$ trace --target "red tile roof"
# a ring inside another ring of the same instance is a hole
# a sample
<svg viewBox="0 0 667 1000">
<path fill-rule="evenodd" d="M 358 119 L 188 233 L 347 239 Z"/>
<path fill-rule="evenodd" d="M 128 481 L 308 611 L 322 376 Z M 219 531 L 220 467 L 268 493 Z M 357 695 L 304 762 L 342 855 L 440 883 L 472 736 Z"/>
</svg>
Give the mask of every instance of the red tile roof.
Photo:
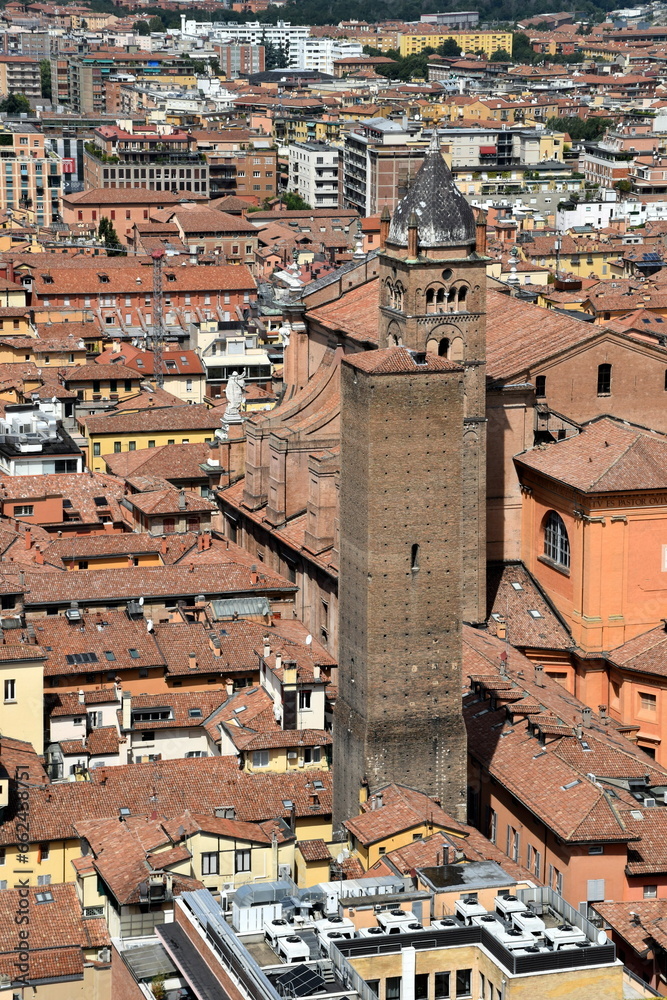
<svg viewBox="0 0 667 1000">
<path fill-rule="evenodd" d="M 332 861 L 332 856 L 324 840 L 319 839 L 313 840 L 300 840 L 297 845 L 305 861 L 309 862 L 322 861 Z"/>
<path fill-rule="evenodd" d="M 646 489 L 659 490 L 667 488 L 667 437 L 630 426 L 624 422 L 605 417 L 584 425 L 581 433 L 553 444 L 544 445 L 520 454 L 515 460 L 520 468 L 532 469 L 559 482 L 568 484 L 585 493 L 597 493 Z"/>
<path fill-rule="evenodd" d="M 399 346 L 374 351 L 370 351 L 345 356 L 343 363 L 370 374 L 399 375 L 413 375 L 446 372 L 458 373 L 463 371 L 462 366 L 445 358 L 432 354 L 424 354 L 424 361 L 416 361 L 417 355 L 413 352 L 404 347 Z"/>
<path fill-rule="evenodd" d="M 424 825 L 437 826 L 456 831 L 461 831 L 461 825 L 445 813 L 434 799 L 425 794 L 398 784 L 390 784 L 379 790 L 364 804 L 362 814 L 345 822 L 344 825 L 361 844 L 369 845 L 415 827 Z"/>
<path fill-rule="evenodd" d="M 256 823 L 289 816 L 290 811 L 283 802 L 292 801 L 297 817 L 331 816 L 332 778 L 329 772 L 316 770 L 285 774 L 250 774 L 240 771 L 234 758 L 209 757 L 94 768 L 88 782 L 69 782 L 31 789 L 30 840 L 35 843 L 73 838 L 80 822 L 105 819 L 113 820 L 117 828 L 120 808 L 128 808 L 132 817 L 142 819 L 155 813 L 160 821 L 181 816 L 186 810 L 195 815 L 214 815 L 214 810 L 221 806 L 234 807 L 238 821 Z M 0 828 L 0 845 L 16 844 L 18 838 L 17 819 L 9 814 Z M 313 782 L 322 782 L 318 804 L 313 801 Z"/>
</svg>

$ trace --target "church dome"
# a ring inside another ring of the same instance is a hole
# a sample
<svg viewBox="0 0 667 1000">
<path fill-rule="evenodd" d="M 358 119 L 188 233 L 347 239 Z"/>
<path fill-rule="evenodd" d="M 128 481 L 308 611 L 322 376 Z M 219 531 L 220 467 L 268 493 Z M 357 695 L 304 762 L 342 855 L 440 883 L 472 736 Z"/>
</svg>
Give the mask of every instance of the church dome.
<svg viewBox="0 0 667 1000">
<path fill-rule="evenodd" d="M 449 247 L 475 243 L 475 218 L 471 207 L 455 185 L 452 175 L 441 154 L 438 137 L 435 131 L 422 165 L 406 195 L 398 205 L 393 215 L 388 236 L 388 243 L 404 246 L 408 246 L 408 230 L 413 212 L 417 220 L 419 245 L 426 248 Z"/>
</svg>

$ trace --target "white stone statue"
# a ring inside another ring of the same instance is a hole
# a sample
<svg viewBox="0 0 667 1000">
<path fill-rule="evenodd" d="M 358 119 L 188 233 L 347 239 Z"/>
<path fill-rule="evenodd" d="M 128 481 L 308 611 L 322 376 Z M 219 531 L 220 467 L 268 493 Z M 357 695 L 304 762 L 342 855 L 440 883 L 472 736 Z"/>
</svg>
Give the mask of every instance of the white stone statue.
<svg viewBox="0 0 667 1000">
<path fill-rule="evenodd" d="M 245 371 L 241 374 L 235 370 L 229 377 L 225 391 L 225 394 L 228 401 L 224 416 L 225 422 L 239 422 L 241 418 L 240 412 L 244 397 L 245 377 Z"/>
<path fill-rule="evenodd" d="M 289 320 L 285 320 L 283 324 L 279 329 L 280 338 L 284 349 L 287 349 L 289 346 L 292 329 Z"/>
</svg>

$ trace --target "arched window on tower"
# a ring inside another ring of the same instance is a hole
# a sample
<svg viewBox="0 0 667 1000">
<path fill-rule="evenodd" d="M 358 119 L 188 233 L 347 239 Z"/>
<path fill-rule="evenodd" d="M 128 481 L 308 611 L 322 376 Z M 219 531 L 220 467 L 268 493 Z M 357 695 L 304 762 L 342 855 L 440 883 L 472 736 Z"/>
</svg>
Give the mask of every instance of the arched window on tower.
<svg viewBox="0 0 667 1000">
<path fill-rule="evenodd" d="M 441 313 L 445 311 L 445 288 L 439 288 L 437 292 L 436 299 L 436 307 L 435 311 L 438 313 Z"/>
<path fill-rule="evenodd" d="M 450 339 L 445 337 L 440 340 L 438 347 L 438 355 L 441 357 L 448 357 L 449 353 L 450 345 Z"/>
<path fill-rule="evenodd" d="M 560 515 L 554 511 L 550 511 L 546 519 L 544 530 L 544 556 L 558 566 L 569 570 L 570 564 L 570 545 L 566 527 Z"/>
<path fill-rule="evenodd" d="M 434 307 L 435 299 L 435 288 L 429 288 L 426 292 L 426 312 L 431 313 L 435 311 Z"/>
<path fill-rule="evenodd" d="M 463 285 L 458 289 L 458 311 L 466 311 L 466 306 L 468 290 L 467 286 Z"/>
<path fill-rule="evenodd" d="M 404 289 L 400 282 L 396 283 L 394 293 L 395 298 L 394 307 L 396 310 L 403 311 L 403 305 Z"/>
<path fill-rule="evenodd" d="M 455 312 L 456 310 L 457 292 L 455 288 L 450 288 L 447 299 L 447 312 Z"/>
</svg>

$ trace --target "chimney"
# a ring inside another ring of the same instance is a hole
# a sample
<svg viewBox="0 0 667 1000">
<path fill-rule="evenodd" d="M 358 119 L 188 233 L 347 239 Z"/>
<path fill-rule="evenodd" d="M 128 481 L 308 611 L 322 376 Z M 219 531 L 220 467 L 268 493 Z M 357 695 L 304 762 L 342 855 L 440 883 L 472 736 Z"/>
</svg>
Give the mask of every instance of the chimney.
<svg viewBox="0 0 667 1000">
<path fill-rule="evenodd" d="M 27 528 L 25 532 L 25 546 L 26 550 L 30 550 L 32 547 L 32 536 L 31 529 Z"/>
<path fill-rule="evenodd" d="M 275 666 L 277 670 L 280 670 L 282 666 L 282 656 L 280 653 L 276 653 L 275 662 Z"/>
<path fill-rule="evenodd" d="M 575 737 L 579 740 L 583 739 L 583 727 L 580 725 L 576 725 L 575 728 Z"/>
<path fill-rule="evenodd" d="M 388 206 L 385 205 L 380 216 L 380 247 L 382 250 L 385 246 L 388 238 L 391 218 Z"/>
<path fill-rule="evenodd" d="M 413 211 L 409 217 L 408 226 L 408 244 L 407 248 L 408 254 L 408 259 L 413 260 L 417 260 L 419 251 L 418 240 L 418 220 L 415 212 Z"/>
<path fill-rule="evenodd" d="M 507 636 L 507 625 L 505 619 L 499 619 L 496 623 L 496 634 L 499 639 L 505 640 Z"/>
<path fill-rule="evenodd" d="M 584 726 L 590 726 L 592 718 L 592 712 L 591 708 L 586 706 L 582 710 L 582 721 Z"/>
<path fill-rule="evenodd" d="M 476 224 L 476 251 L 481 254 L 486 254 L 487 246 L 487 214 L 484 210 L 480 209 L 477 215 Z"/>
<path fill-rule="evenodd" d="M 295 661 L 284 661 L 283 670 L 283 683 L 292 685 L 297 683 L 297 665 Z"/>
<path fill-rule="evenodd" d="M 320 666 L 316 664 L 313 667 L 313 677 L 314 681 L 319 681 L 321 676 L 321 673 Z"/>
<path fill-rule="evenodd" d="M 166 555 L 167 553 L 168 548 L 168 544 L 166 536 L 161 539 L 160 551 L 162 555 Z"/>
<path fill-rule="evenodd" d="M 599 714 L 601 719 L 606 726 L 609 721 L 609 717 L 607 713 L 607 705 L 603 704 L 598 706 L 599 710 Z"/>
<path fill-rule="evenodd" d="M 535 682 L 537 686 L 542 687 L 544 686 L 544 668 L 542 664 L 535 664 L 534 670 L 535 678 Z"/>
<path fill-rule="evenodd" d="M 78 693 L 78 701 L 81 705 L 85 704 L 85 695 L 83 690 L 79 690 Z"/>
<path fill-rule="evenodd" d="M 131 728 L 131 692 L 127 691 L 122 691 L 122 727 L 124 731 L 129 731 Z"/>
<path fill-rule="evenodd" d="M 231 698 L 234 692 L 233 681 L 230 677 L 225 681 L 226 693 L 228 698 Z"/>
<path fill-rule="evenodd" d="M 35 557 L 34 555 L 35 562 L 39 565 L 43 565 L 45 560 L 43 554 L 39 548 L 40 547 L 35 547 Z"/>
<path fill-rule="evenodd" d="M 263 641 L 263 655 L 264 659 L 267 659 L 271 653 L 270 638 L 269 636 L 264 636 Z"/>
<path fill-rule="evenodd" d="M 179 510 L 185 510 L 187 506 L 185 491 L 184 489 L 179 490 L 179 495 L 178 506 Z"/>
<path fill-rule="evenodd" d="M 188 653 L 188 663 L 190 669 L 197 669 L 197 661 L 195 653 Z"/>
<path fill-rule="evenodd" d="M 134 557 L 130 554 L 128 554 L 127 559 L 127 564 L 128 568 L 134 566 Z"/>
</svg>

